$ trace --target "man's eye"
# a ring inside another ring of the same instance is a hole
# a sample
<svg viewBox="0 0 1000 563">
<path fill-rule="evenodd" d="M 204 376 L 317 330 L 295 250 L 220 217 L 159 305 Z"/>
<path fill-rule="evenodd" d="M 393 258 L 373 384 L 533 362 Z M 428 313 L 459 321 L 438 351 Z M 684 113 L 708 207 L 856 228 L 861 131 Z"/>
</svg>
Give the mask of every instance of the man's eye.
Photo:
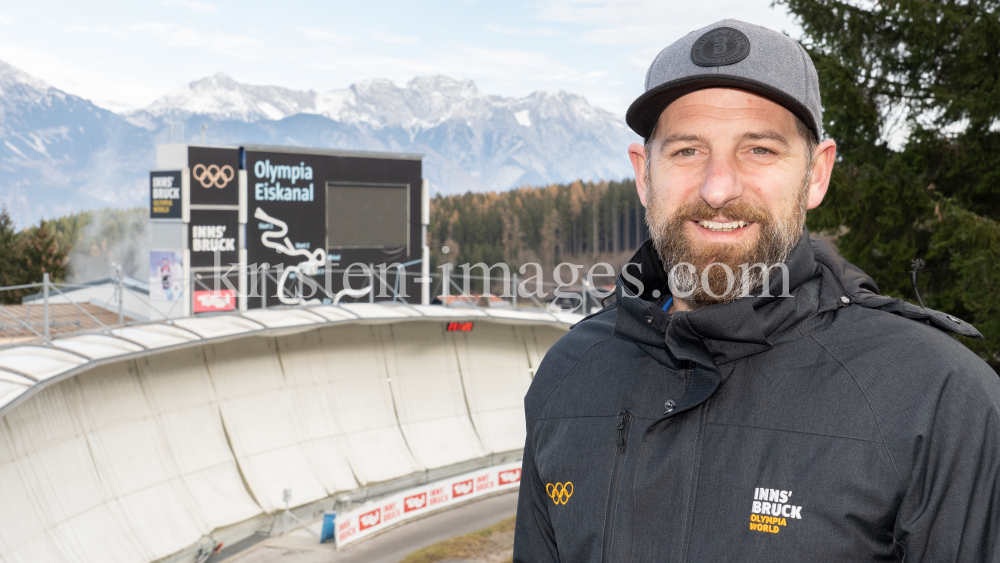
<svg viewBox="0 0 1000 563">
<path fill-rule="evenodd" d="M 769 153 L 769 149 L 768 149 L 761 147 L 754 147 L 752 150 L 753 154 L 758 155 L 765 155 Z"/>
<path fill-rule="evenodd" d="M 696 150 L 692 148 L 687 148 L 679 151 L 680 156 L 693 156 L 696 154 Z"/>
</svg>

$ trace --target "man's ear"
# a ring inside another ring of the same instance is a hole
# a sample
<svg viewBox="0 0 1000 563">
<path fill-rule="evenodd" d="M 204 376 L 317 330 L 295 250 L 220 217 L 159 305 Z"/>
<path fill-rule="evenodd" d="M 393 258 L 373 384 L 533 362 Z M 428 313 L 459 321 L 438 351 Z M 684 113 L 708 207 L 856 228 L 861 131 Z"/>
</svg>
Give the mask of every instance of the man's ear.
<svg viewBox="0 0 1000 563">
<path fill-rule="evenodd" d="M 827 193 L 836 157 L 836 143 L 831 138 L 817 145 L 814 154 L 811 179 L 807 203 L 807 209 L 813 209 L 819 206 Z"/>
<path fill-rule="evenodd" d="M 628 148 L 628 153 L 634 169 L 636 185 L 639 198 L 645 208 L 647 204 L 646 195 L 646 180 L 645 176 L 646 158 L 645 147 L 638 143 L 631 143 Z"/>
</svg>

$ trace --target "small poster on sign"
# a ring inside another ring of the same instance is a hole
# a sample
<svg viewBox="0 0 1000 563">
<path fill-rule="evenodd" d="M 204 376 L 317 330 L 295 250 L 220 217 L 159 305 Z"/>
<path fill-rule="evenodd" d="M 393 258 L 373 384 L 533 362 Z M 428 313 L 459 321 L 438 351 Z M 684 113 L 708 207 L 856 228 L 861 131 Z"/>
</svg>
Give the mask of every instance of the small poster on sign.
<svg viewBox="0 0 1000 563">
<path fill-rule="evenodd" d="M 150 176 L 150 219 L 182 219 L 182 171 L 151 171 Z"/>
<path fill-rule="evenodd" d="M 180 299 L 183 293 L 183 253 L 179 251 L 165 251 L 159 250 L 150 252 L 149 282 L 150 288 L 150 299 L 160 301 L 174 301 Z"/>
</svg>

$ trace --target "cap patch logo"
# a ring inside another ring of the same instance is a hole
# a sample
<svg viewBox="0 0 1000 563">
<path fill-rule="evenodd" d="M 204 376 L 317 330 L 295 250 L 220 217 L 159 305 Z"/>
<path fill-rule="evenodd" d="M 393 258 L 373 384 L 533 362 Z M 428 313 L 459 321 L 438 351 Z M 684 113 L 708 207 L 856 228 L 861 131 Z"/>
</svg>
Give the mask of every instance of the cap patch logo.
<svg viewBox="0 0 1000 563">
<path fill-rule="evenodd" d="M 691 59 L 696 65 L 708 67 L 731 65 L 741 61 L 749 55 L 750 45 L 748 38 L 741 31 L 728 27 L 721 27 L 709 31 L 700 37 L 693 45 L 691 51 Z"/>
</svg>

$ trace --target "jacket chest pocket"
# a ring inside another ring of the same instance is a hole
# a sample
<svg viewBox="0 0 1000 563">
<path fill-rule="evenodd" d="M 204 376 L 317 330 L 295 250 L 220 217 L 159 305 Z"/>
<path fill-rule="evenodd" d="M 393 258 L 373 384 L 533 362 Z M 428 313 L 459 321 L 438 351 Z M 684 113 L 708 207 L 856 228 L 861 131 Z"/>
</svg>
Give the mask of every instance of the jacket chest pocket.
<svg viewBox="0 0 1000 563">
<path fill-rule="evenodd" d="M 688 561 L 740 561 L 763 560 L 782 553 L 817 562 L 872 560 L 873 554 L 892 560 L 894 511 L 886 507 L 898 506 L 899 483 L 881 442 L 788 431 L 725 425 L 707 424 L 704 431 L 703 454 L 698 474 L 697 499 L 691 520 L 692 532 Z"/>
</svg>

